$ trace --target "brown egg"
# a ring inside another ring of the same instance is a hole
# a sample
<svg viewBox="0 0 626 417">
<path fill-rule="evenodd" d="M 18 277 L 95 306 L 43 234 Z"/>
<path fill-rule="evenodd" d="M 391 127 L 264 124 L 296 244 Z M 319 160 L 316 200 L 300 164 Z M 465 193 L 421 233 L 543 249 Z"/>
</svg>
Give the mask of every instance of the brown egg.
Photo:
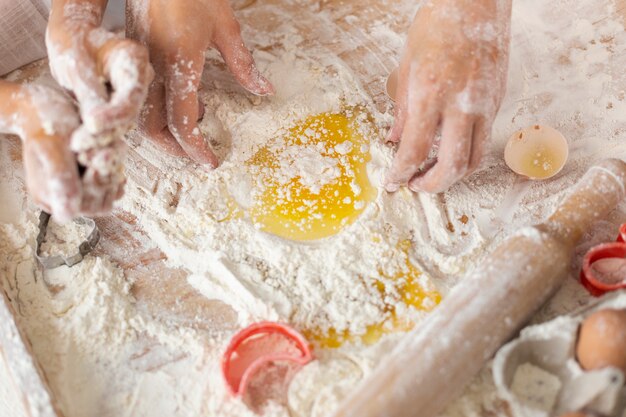
<svg viewBox="0 0 626 417">
<path fill-rule="evenodd" d="M 576 351 L 578 360 L 583 369 L 590 370 L 612 366 L 622 370 L 626 375 L 626 310 L 605 309 L 594 313 L 584 320 L 581 326 Z"/>
</svg>

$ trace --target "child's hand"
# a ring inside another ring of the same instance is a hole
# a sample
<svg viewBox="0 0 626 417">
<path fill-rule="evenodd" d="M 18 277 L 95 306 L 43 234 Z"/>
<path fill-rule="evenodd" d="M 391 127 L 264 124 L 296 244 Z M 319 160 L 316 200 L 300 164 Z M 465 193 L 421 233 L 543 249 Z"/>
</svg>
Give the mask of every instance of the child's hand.
<svg viewBox="0 0 626 417">
<path fill-rule="evenodd" d="M 410 29 L 399 71 L 395 121 L 387 140 L 400 143 L 394 162 L 386 181 L 386 189 L 393 192 L 406 183 L 412 191 L 442 192 L 477 168 L 481 160 L 484 147 L 490 136 L 491 128 L 505 90 L 510 20 L 510 0 L 443 0 L 428 2 L 419 10 Z M 422 167 L 430 152 L 439 126 L 441 126 L 441 136 L 436 163 L 430 167 Z"/>
<path fill-rule="evenodd" d="M 110 145 L 91 152 L 89 160 L 84 164 L 85 172 L 79 176 L 77 155 L 70 148 L 71 137 L 81 123 L 76 110 L 69 98 L 54 89 L 35 85 L 17 85 L 0 80 L 0 133 L 11 133 L 20 136 L 23 141 L 23 157 L 26 174 L 27 187 L 35 203 L 63 222 L 79 215 L 94 215 L 106 213 L 111 210 L 113 202 L 121 197 L 123 192 L 124 178 L 119 176 L 120 171 L 111 169 L 115 164 L 110 163 L 111 159 L 120 158 L 120 153 L 116 148 L 121 141 L 115 141 Z M 103 165 L 109 167 L 108 171 L 100 169 Z"/>
<path fill-rule="evenodd" d="M 107 31 L 100 27 L 107 0 L 54 0 L 48 26 L 46 40 L 52 74 L 61 86 L 71 91 L 77 97 L 83 124 L 90 135 L 118 135 L 129 128 L 136 119 L 146 97 L 148 88 L 153 76 L 146 48 L 133 41 L 123 39 Z"/>
<path fill-rule="evenodd" d="M 186 155 L 199 163 L 217 167 L 218 161 L 209 144 L 198 128 L 197 122 L 202 111 L 197 92 L 205 63 L 205 51 L 211 47 L 217 48 L 236 79 L 247 90 L 258 95 L 268 95 L 273 93 L 273 87 L 257 70 L 251 53 L 245 46 L 241 37 L 239 25 L 227 0 L 151 0 L 146 13 L 144 0 L 130 0 L 131 11 L 131 37 L 141 40 L 149 47 L 151 60 L 156 72 L 156 79 L 150 87 L 147 103 L 140 117 L 140 127 L 153 141 L 169 153 L 178 156 Z"/>
</svg>

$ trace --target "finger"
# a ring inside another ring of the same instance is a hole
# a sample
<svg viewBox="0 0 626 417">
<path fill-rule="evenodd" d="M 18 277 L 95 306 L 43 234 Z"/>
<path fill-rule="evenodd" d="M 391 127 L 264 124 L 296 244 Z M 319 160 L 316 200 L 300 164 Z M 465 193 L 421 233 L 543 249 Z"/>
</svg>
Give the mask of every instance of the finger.
<svg viewBox="0 0 626 417">
<path fill-rule="evenodd" d="M 457 181 L 465 176 L 468 170 L 471 150 L 473 128 L 475 117 L 459 111 L 455 109 L 445 114 L 443 122 L 441 143 L 435 165 L 424 174 L 412 179 L 409 183 L 409 188 L 414 191 L 424 191 L 434 193 L 442 192 L 446 190 Z"/>
<path fill-rule="evenodd" d="M 111 187 L 110 191 L 107 193 L 105 198 L 103 202 L 103 211 L 108 212 L 112 211 L 115 202 L 119 199 L 118 194 L 120 193 L 120 189 L 124 190 L 122 189 L 124 188 L 117 185 L 112 187 Z"/>
<path fill-rule="evenodd" d="M 98 64 L 105 79 L 111 83 L 112 91 L 109 102 L 93 110 L 85 121 L 91 133 L 98 133 L 103 131 L 129 127 L 135 120 L 146 98 L 149 86 L 154 76 L 154 72 L 149 62 L 148 53 L 146 48 L 130 40 L 114 38 L 102 45 L 98 53 Z"/>
<path fill-rule="evenodd" d="M 409 64 L 404 62 L 404 59 L 400 66 L 398 74 L 398 83 L 396 95 L 396 100 L 394 112 L 394 123 L 389 132 L 385 140 L 387 142 L 394 142 L 392 143 L 399 142 L 403 131 L 407 116 L 408 90 L 409 68 Z"/>
<path fill-rule="evenodd" d="M 491 129 L 492 123 L 484 117 L 479 117 L 474 125 L 473 134 L 472 145 L 468 170 L 468 173 L 472 173 L 478 169 L 484 155 L 484 149 L 491 135 Z"/>
<path fill-rule="evenodd" d="M 96 215 L 105 214 L 110 212 L 115 201 L 122 195 L 122 190 L 126 181 L 124 174 L 122 162 L 126 151 L 126 146 L 124 142 L 118 139 L 109 146 L 101 149 L 94 150 L 87 152 L 85 156 L 87 160 L 85 165 L 87 169 L 83 178 L 83 186 L 84 192 L 89 198 L 84 200 L 83 208 L 91 214 Z"/>
<path fill-rule="evenodd" d="M 125 192 L 125 188 L 126 180 L 125 178 L 124 180 L 119 186 L 115 195 L 115 199 L 116 201 L 120 199 L 124 196 Z"/>
<path fill-rule="evenodd" d="M 217 167 L 218 160 L 198 127 L 197 121 L 199 116 L 198 97 L 198 90 L 204 65 L 204 51 L 187 51 L 180 49 L 174 60 L 166 70 L 166 87 L 165 92 L 168 127 L 172 134 L 189 157 L 201 164 Z"/>
<path fill-rule="evenodd" d="M 91 57 L 85 47 L 76 49 L 71 52 L 65 52 L 60 54 L 56 53 L 54 48 L 49 48 L 51 70 L 58 82 L 64 87 L 72 91 L 76 98 L 79 104 L 81 116 L 84 121 L 89 120 L 89 116 L 92 111 L 106 103 L 108 99 L 108 95 L 106 88 L 99 75 L 96 63 Z"/>
<path fill-rule="evenodd" d="M 388 192 L 395 192 L 400 186 L 405 184 L 419 172 L 421 166 L 428 156 L 433 144 L 434 139 L 440 120 L 437 103 L 423 96 L 410 92 L 408 115 L 403 131 L 401 142 L 386 180 L 385 187 Z"/>
<path fill-rule="evenodd" d="M 24 144 L 24 158 L 27 175 L 27 186 L 37 201 L 44 202 L 45 208 L 61 222 L 68 221 L 79 214 L 80 210 L 81 189 L 76 160 L 65 142 L 55 137 L 46 137 L 39 139 L 27 139 Z"/>
<path fill-rule="evenodd" d="M 104 202 L 109 191 L 108 186 L 109 188 L 108 180 L 102 177 L 92 168 L 88 168 L 82 177 L 83 191 L 84 189 L 81 207 L 83 214 L 90 216 L 95 216 L 104 214 Z"/>
<path fill-rule="evenodd" d="M 200 121 L 204 118 L 205 112 L 205 106 L 199 97 L 198 104 L 198 121 Z"/>
<path fill-rule="evenodd" d="M 159 81 L 155 81 L 150 85 L 148 96 L 139 118 L 139 128 L 142 133 L 147 136 L 150 141 L 169 154 L 175 157 L 186 157 L 187 155 L 181 146 L 168 129 L 167 124 L 167 113 L 165 107 L 165 88 L 163 82 Z"/>
<path fill-rule="evenodd" d="M 240 28 L 231 11 L 229 11 L 229 20 L 225 25 L 225 30 L 219 31 L 214 41 L 215 45 L 221 54 L 229 69 L 241 86 L 252 93 L 261 96 L 265 96 L 274 94 L 274 88 L 270 82 L 261 74 L 257 68 L 251 53 L 245 45 L 241 36 Z"/>
</svg>

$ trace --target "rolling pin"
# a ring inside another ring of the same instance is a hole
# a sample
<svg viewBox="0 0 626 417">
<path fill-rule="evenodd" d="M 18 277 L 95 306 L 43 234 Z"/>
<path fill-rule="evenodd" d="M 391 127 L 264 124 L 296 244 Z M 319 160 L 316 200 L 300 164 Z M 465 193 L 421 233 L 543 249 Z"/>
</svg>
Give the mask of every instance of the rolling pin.
<svg viewBox="0 0 626 417">
<path fill-rule="evenodd" d="M 334 417 L 434 417 L 444 409 L 463 389 L 502 345 L 513 336 L 556 291 L 568 275 L 573 251 L 577 242 L 593 223 L 607 215 L 624 198 L 626 183 L 626 162 L 610 158 L 590 169 L 547 221 L 539 225 L 523 229 L 503 242 L 457 285 L 429 317 L 407 335 L 379 365 L 341 404 Z"/>
</svg>

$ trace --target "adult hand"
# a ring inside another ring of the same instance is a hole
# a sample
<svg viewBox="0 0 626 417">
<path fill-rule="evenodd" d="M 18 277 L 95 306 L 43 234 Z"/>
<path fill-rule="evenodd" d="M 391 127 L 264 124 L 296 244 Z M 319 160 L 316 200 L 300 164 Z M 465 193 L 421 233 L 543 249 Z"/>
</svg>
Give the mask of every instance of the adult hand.
<svg viewBox="0 0 626 417">
<path fill-rule="evenodd" d="M 401 142 L 385 184 L 386 189 L 391 192 L 406 184 L 412 191 L 442 192 L 477 168 L 481 160 L 485 144 L 489 140 L 492 124 L 505 91 L 510 25 L 511 0 L 441 0 L 427 2 L 419 10 L 411 26 L 399 70 L 394 124 L 387 138 L 389 142 Z M 431 166 L 423 166 L 436 142 L 435 137 L 439 127 L 442 131 L 436 161 Z"/>
<path fill-rule="evenodd" d="M 218 166 L 218 160 L 206 139 L 199 130 L 197 122 L 203 110 L 197 95 L 205 62 L 205 52 L 210 46 L 218 49 L 230 70 L 240 84 L 251 93 L 262 96 L 273 94 L 273 87 L 257 70 L 252 55 L 243 43 L 239 25 L 227 0 L 151 0 L 146 11 L 144 0 L 129 0 L 131 21 L 129 25 L 131 37 L 139 40 L 148 46 L 152 63 L 156 72 L 156 77 L 150 88 L 147 102 L 140 118 L 140 126 L 146 135 L 167 152 L 176 156 L 187 156 L 199 163 L 214 167 Z"/>
</svg>

